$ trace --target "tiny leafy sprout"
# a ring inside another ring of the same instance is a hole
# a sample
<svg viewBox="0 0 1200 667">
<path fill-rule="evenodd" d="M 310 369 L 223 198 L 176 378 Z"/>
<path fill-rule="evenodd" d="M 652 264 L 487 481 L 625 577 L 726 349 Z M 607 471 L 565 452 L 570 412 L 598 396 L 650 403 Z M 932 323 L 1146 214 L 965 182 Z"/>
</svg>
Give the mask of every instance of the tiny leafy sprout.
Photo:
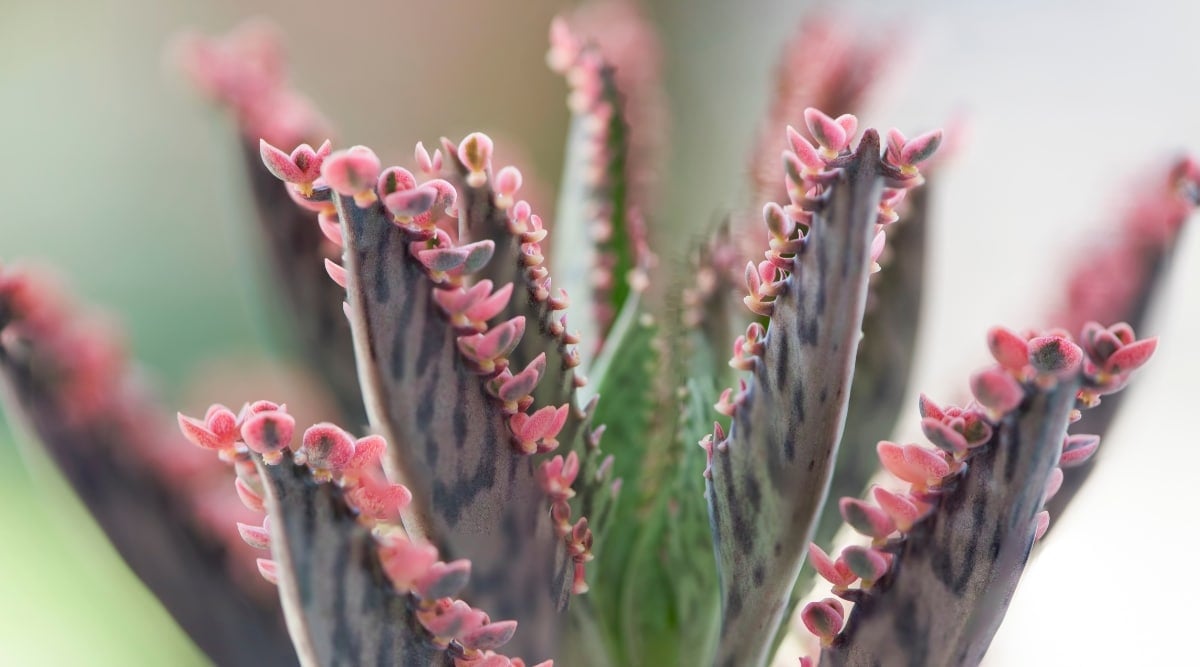
<svg viewBox="0 0 1200 667">
<path fill-rule="evenodd" d="M 939 395 L 971 395 L 962 406 L 918 399 L 920 440 L 898 440 L 896 430 L 915 356 L 932 206 L 924 182 L 941 180 L 951 135 L 864 128 L 854 113 L 893 56 L 893 40 L 839 27 L 826 16 L 805 22 L 785 51 L 761 140 L 751 154 L 753 200 L 709 233 L 692 226 L 687 248 L 651 247 L 675 213 L 656 203 L 664 136 L 657 38 L 633 3 L 589 2 L 551 25 L 547 64 L 563 77 L 571 127 L 554 211 L 534 170 L 505 160 L 514 150 L 481 132 L 415 145 L 403 166 L 365 146 L 338 147 L 316 107 L 290 85 L 276 31 L 254 23 L 222 39 L 185 38 L 177 51 L 198 89 L 232 112 L 255 206 L 243 216 L 271 273 L 293 360 L 329 390 L 319 423 L 268 400 L 175 416 L 176 429 L 158 430 L 161 414 L 119 345 L 38 272 L 0 265 L 0 392 L 34 432 L 133 569 L 215 664 L 249 667 L 304 665 L 483 667 L 653 665 L 795 665 L 795 640 L 813 648 L 801 666 L 979 664 L 1001 622 L 1028 558 L 1096 464 L 1123 389 L 1154 354 L 1158 340 L 1135 335 L 1183 225 L 1200 197 L 1200 166 L 1183 158 L 1141 186 L 1121 189 L 1131 209 L 1096 250 L 1062 249 L 1080 260 L 1046 329 L 986 331 L 992 362 Z"/>
</svg>

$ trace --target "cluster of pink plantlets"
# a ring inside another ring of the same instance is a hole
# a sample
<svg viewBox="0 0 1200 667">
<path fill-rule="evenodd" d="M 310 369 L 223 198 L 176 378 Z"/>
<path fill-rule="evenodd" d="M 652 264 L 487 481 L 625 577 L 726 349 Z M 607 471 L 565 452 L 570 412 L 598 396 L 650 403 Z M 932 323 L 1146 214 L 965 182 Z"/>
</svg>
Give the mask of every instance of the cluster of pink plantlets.
<svg viewBox="0 0 1200 667">
<path fill-rule="evenodd" d="M 832 585 L 832 593 L 851 602 L 860 602 L 864 595 L 886 595 L 887 582 L 881 583 L 882 593 L 871 590 L 902 563 L 904 541 L 910 538 L 913 528 L 938 509 L 944 495 L 972 471 L 972 461 L 990 448 L 1015 446 L 1010 442 L 993 437 L 1002 422 L 1016 420 L 1030 396 L 1066 383 L 1076 388 L 1076 404 L 1083 409 L 1098 406 L 1100 397 L 1121 390 L 1134 372 L 1148 361 L 1157 345 L 1157 338 L 1137 340 L 1131 327 L 1123 323 L 1105 328 L 1093 322 L 1085 325 L 1078 343 L 1064 330 L 1018 334 L 1000 326 L 990 330 L 987 343 L 997 364 L 973 374 L 970 384 L 975 400 L 964 407 L 940 406 L 923 394 L 920 401 L 921 429 L 935 449 L 916 444 L 878 443 L 877 450 L 881 466 L 908 487 L 902 492 L 875 485 L 870 491 L 875 504 L 849 497 L 840 500 L 840 511 L 848 526 L 871 540 L 870 545 L 847 545 L 834 560 L 816 542 L 809 546 L 809 559 L 819 574 Z M 1092 434 L 1065 434 L 1060 440 L 1054 466 L 1045 473 L 1039 506 L 1052 499 L 1063 483 L 1063 469 L 1083 464 L 1096 450 L 1101 438 Z M 847 620 L 847 611 L 837 596 L 808 603 L 801 612 L 802 623 L 827 648 L 835 647 Z M 1040 509 L 1027 529 L 1032 541 L 1040 540 L 1049 526 L 1049 512 Z M 1083 413 L 1074 408 L 1069 421 L 1078 421 Z M 816 663 L 807 657 L 801 663 L 810 667 Z"/>
<path fill-rule="evenodd" d="M 178 415 L 179 427 L 191 443 L 216 453 L 236 470 L 236 489 L 243 503 L 254 512 L 266 512 L 266 489 L 255 461 L 270 466 L 285 464 L 285 455 L 297 465 L 306 465 L 315 483 L 337 484 L 360 521 L 369 527 L 378 540 L 377 553 L 382 567 L 397 592 L 411 597 L 416 607 L 416 618 L 429 634 L 433 644 L 450 653 L 456 667 L 525 667 L 525 661 L 496 653 L 516 632 L 516 621 L 492 621 L 487 614 L 455 598 L 470 576 L 470 562 L 462 559 L 448 563 L 438 560 L 438 549 L 433 545 L 406 537 L 398 519 L 413 497 L 405 486 L 388 482 L 380 466 L 387 444 L 381 436 L 371 435 L 356 439 L 335 424 L 318 423 L 305 430 L 297 446 L 294 440 L 295 420 L 283 405 L 264 400 L 244 405 L 236 415 L 220 403 L 209 407 L 203 420 Z M 271 530 L 269 514 L 260 526 L 237 522 L 238 531 L 247 544 L 258 550 L 271 550 Z M 271 583 L 278 584 L 277 562 L 263 557 L 256 561 L 261 575 Z M 545 661 L 538 667 L 551 667 L 553 661 Z"/>
</svg>

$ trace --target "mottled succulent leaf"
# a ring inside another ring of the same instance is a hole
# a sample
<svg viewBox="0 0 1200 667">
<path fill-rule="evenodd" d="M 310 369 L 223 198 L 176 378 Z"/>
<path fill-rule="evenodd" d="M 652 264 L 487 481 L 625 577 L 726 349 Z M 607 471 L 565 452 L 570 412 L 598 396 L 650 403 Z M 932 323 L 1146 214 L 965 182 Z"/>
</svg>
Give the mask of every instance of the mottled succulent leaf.
<svg viewBox="0 0 1200 667">
<path fill-rule="evenodd" d="M 303 665 L 352 665 L 367 666 L 454 665 L 447 652 L 435 647 L 410 607 L 408 596 L 396 592 L 381 565 L 376 541 L 369 528 L 361 524 L 337 484 L 316 482 L 308 468 L 288 462 L 265 466 L 257 455 L 254 462 L 266 489 L 266 508 L 271 519 L 272 553 L 279 590 L 290 632 Z"/>
<path fill-rule="evenodd" d="M 723 617 L 717 664 L 759 664 L 764 661 L 789 599 L 824 500 L 843 427 L 866 298 L 876 217 L 888 168 L 881 160 L 878 134 L 868 130 L 853 155 L 839 162 L 826 200 L 814 216 L 807 238 L 783 293 L 776 299 L 762 357 L 757 359 L 749 389 L 736 412 L 727 440 L 716 443 L 707 495 L 720 571 Z"/>
<path fill-rule="evenodd" d="M 201 523 L 184 484 L 156 468 L 146 453 L 151 450 L 192 447 L 170 430 L 170 421 L 146 395 L 120 377 L 106 377 L 113 385 L 93 388 L 118 407 L 79 418 L 71 399 L 62 392 L 62 378 L 54 370 L 58 360 L 46 357 L 45 340 L 28 340 L 6 335 L 0 346 L 0 386 L 9 418 L 26 429 L 29 440 L 40 444 L 134 574 L 156 595 L 164 607 L 203 652 L 217 664 L 246 667 L 295 665 L 295 656 L 276 603 L 236 578 L 229 568 L 229 547 Z M 5 329 L 13 315 L 9 305 L 0 298 L 0 329 Z"/>
<path fill-rule="evenodd" d="M 1079 377 L 1060 381 L 1053 390 L 1035 392 L 1020 409 L 1005 415 L 979 454 L 971 458 L 966 473 L 940 495 L 935 513 L 915 525 L 904 540 L 895 545 L 897 566 L 874 585 L 869 594 L 860 596 L 839 638 L 822 653 L 820 664 L 835 667 L 887 664 L 904 665 L 971 665 L 980 663 L 1005 613 L 1033 544 L 1044 489 L 1059 460 L 1061 445 L 1080 384 Z"/>
<path fill-rule="evenodd" d="M 541 354 L 545 354 L 546 368 L 532 395 L 535 405 L 541 406 L 566 404 L 572 406 L 566 423 L 558 438 L 572 449 L 581 450 L 583 413 L 576 408 L 576 376 L 570 352 L 562 336 L 553 331 L 559 317 L 546 299 L 534 299 L 530 291 L 538 288 L 527 276 L 519 236 L 510 231 L 506 212 L 496 206 L 496 197 L 491 178 L 476 186 L 467 181 L 471 170 L 450 151 L 449 163 L 457 178 L 460 243 L 492 241 L 494 245 L 493 258 L 476 275 L 478 280 L 490 280 L 496 285 L 515 284 L 514 295 L 499 316 L 502 321 L 523 315 L 526 322 L 526 334 L 509 356 L 512 368 L 523 368 Z"/>
<path fill-rule="evenodd" d="M 564 605 L 569 578 L 561 544 L 551 529 L 545 501 L 534 475 L 534 459 L 516 454 L 501 404 L 485 392 L 483 380 L 469 369 L 458 350 L 455 335 L 432 297 L 434 286 L 417 260 L 409 255 L 409 242 L 378 203 L 362 209 L 351 198 L 336 197 L 346 243 L 349 306 L 365 400 L 372 423 L 392 444 L 388 466 L 412 491 L 417 515 L 411 528 L 430 536 L 445 559 L 470 558 L 475 572 L 463 597 L 501 618 L 517 620 L 523 629 L 514 640 L 514 651 L 532 657 L 552 655 L 558 623 L 556 610 Z M 498 247 L 495 261 L 505 259 Z"/>
</svg>

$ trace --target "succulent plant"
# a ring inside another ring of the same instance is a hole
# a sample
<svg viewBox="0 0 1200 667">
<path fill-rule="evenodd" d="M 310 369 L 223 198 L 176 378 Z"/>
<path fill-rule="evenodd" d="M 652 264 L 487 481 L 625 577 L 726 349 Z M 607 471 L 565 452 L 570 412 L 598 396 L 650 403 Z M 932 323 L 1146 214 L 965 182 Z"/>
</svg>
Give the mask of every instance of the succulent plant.
<svg viewBox="0 0 1200 667">
<path fill-rule="evenodd" d="M 1087 253 L 1050 328 L 986 332 L 994 364 L 972 375 L 961 407 L 920 397 L 921 431 L 932 446 L 891 442 L 911 368 L 923 276 L 929 180 L 936 180 L 942 132 L 861 131 L 852 112 L 887 57 L 818 19 L 803 26 L 779 71 L 779 93 L 751 165 L 762 214 L 740 212 L 697 238 L 686 262 L 660 261 L 649 247 L 657 125 L 651 32 L 629 7 L 618 3 L 554 22 L 548 63 L 567 80 L 572 123 L 554 220 L 523 198 L 525 176 L 483 132 L 415 150 L 411 167 L 390 166 L 364 145 L 334 150 L 327 123 L 288 83 L 272 32 L 253 23 L 223 39 L 187 38 L 178 50 L 190 78 L 237 118 L 261 246 L 303 363 L 324 380 L 343 421 L 300 427 L 281 397 L 166 419 L 116 341 L 36 271 L 0 267 L 0 367 L 13 413 L 23 417 L 134 570 L 208 656 L 222 665 L 574 665 L 766 665 L 785 634 L 803 626 L 811 635 L 809 656 L 775 656 L 808 665 L 971 665 L 983 660 L 1035 543 L 1084 478 L 1124 386 L 1157 346 L 1134 335 L 1181 226 L 1200 197 L 1200 166 L 1181 159 L 1142 189 L 1110 245 Z M 834 550 L 834 533 L 844 521 L 861 539 Z M 833 586 L 805 603 L 816 574 Z"/>
</svg>

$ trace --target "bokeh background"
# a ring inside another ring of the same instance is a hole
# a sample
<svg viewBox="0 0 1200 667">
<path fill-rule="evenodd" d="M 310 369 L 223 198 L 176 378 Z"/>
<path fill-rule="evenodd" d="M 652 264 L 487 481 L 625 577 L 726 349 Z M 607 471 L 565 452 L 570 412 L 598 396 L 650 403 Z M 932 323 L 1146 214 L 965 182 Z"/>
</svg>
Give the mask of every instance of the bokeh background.
<svg viewBox="0 0 1200 667">
<path fill-rule="evenodd" d="M 0 262 L 25 257 L 58 266 L 82 295 L 122 318 L 134 353 L 157 377 L 166 404 L 196 411 L 202 407 L 189 386 L 218 360 L 268 358 L 259 287 L 244 243 L 246 207 L 230 124 L 163 67 L 162 52 L 171 35 L 189 26 L 217 33 L 248 16 L 269 16 L 286 32 L 297 81 L 337 125 L 343 145 L 364 142 L 397 159 L 409 155 L 413 142 L 480 129 L 523 145 L 538 179 L 555 182 L 567 119 L 561 82 L 543 66 L 547 23 L 571 3 L 546 0 L 473 1 L 153 0 L 0 0 L 0 202 Z M 922 131 L 963 113 L 971 135 L 937 189 L 935 248 L 916 386 L 945 399 L 962 394 L 967 373 L 984 361 L 983 333 L 993 322 L 1022 327 L 1040 323 L 1059 293 L 1063 272 L 1105 229 L 1141 169 L 1186 147 L 1200 153 L 1200 64 L 1195 48 L 1200 4 L 1187 0 L 1012 0 L 1002 3 L 927 0 L 905 3 L 852 0 L 826 4 L 896 44 L 896 66 L 862 117 L 866 123 Z M 1191 492 L 1200 461 L 1192 420 L 1200 362 L 1191 347 L 1200 336 L 1200 240 L 1194 230 L 1185 237 L 1152 327 L 1163 337 L 1157 358 L 1138 380 L 1118 426 L 1107 440 L 1104 465 L 1029 569 L 988 661 L 993 665 L 1184 664 L 1200 588 L 1189 564 L 1198 544 Z M 18 447 L 19 433 L 0 427 L 0 663 L 15 665 L 202 665 L 204 660 L 128 573 L 46 462 Z M 659 249 L 668 257 L 719 213 L 746 203 L 745 166 L 779 49 L 800 17 L 820 4 L 787 0 L 645 0 L 646 10 L 663 33 L 671 122 L 661 205 L 651 220 Z"/>
</svg>

